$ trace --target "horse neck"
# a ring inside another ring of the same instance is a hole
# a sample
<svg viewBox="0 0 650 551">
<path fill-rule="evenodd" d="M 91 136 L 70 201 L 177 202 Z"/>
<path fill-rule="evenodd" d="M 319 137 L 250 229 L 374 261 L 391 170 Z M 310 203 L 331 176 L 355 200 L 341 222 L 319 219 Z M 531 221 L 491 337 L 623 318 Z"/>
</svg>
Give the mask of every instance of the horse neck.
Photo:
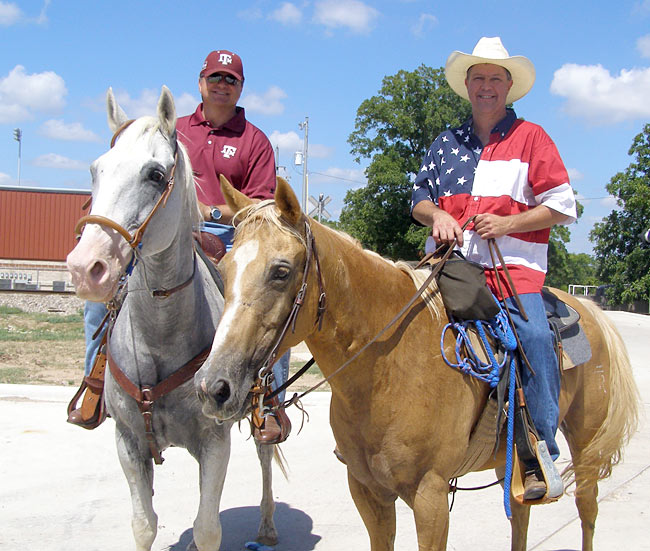
<svg viewBox="0 0 650 551">
<path fill-rule="evenodd" d="M 370 254 L 338 234 L 314 224 L 313 231 L 319 256 L 327 300 L 327 311 L 322 329 L 313 328 L 305 340 L 325 375 L 331 370 L 335 369 L 377 335 L 417 291 L 409 276 L 390 263 L 375 255 Z M 310 304 L 316 304 L 318 286 L 312 273 Z"/>
</svg>

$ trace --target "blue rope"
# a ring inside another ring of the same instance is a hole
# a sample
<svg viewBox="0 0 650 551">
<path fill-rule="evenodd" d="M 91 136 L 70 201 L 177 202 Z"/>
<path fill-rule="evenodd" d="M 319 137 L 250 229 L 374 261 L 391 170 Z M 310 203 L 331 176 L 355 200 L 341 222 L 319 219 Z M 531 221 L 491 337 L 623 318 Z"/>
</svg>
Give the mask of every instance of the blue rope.
<svg viewBox="0 0 650 551">
<path fill-rule="evenodd" d="M 507 419 L 506 460 L 506 466 L 504 486 L 504 506 L 507 519 L 512 519 L 510 500 L 511 482 L 513 469 L 515 389 L 515 351 L 517 347 L 517 341 L 506 314 L 501 305 L 493 295 L 495 301 L 499 308 L 499 313 L 489 321 L 475 320 L 456 321 L 452 316 L 452 321 L 443 328 L 440 342 L 442 357 L 448 365 L 487 383 L 492 389 L 498 385 L 504 366 L 509 365 L 509 375 L 508 398 L 509 407 Z M 452 363 L 447 359 L 444 348 L 444 338 L 446 333 L 452 327 L 457 334 L 455 348 L 456 359 L 457 363 Z M 468 336 L 468 328 L 475 327 L 489 359 L 489 364 L 480 360 Z M 494 339 L 496 348 L 505 350 L 503 361 L 499 363 L 488 339 L 488 334 Z M 467 352 L 467 356 L 462 355 L 463 346 Z"/>
<path fill-rule="evenodd" d="M 512 519 L 510 503 L 511 482 L 513 469 L 514 428 L 515 406 L 514 402 L 515 396 L 515 361 L 513 356 L 510 363 L 508 401 L 507 429 L 506 450 L 506 465 L 504 485 L 504 507 L 507 518 Z"/>
</svg>

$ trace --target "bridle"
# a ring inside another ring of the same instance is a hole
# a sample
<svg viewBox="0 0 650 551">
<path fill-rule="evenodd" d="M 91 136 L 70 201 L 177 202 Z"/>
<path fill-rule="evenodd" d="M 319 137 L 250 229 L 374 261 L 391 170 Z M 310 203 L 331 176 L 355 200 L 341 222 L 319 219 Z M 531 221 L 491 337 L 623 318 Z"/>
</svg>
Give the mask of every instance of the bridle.
<svg viewBox="0 0 650 551">
<path fill-rule="evenodd" d="M 175 172 L 178 161 L 178 145 L 176 144 L 174 155 L 174 163 L 169 177 L 166 182 L 165 187 L 161 195 L 151 211 L 143 222 L 135 231 L 132 235 L 122 226 L 113 220 L 103 216 L 90 214 L 79 219 L 74 230 L 76 235 L 80 236 L 82 231 L 86 224 L 96 224 L 102 226 L 108 227 L 116 231 L 127 241 L 133 252 L 132 258 L 125 269 L 123 275 L 130 275 L 138 259 L 138 252 L 141 246 L 143 235 L 150 221 L 159 208 L 165 208 L 168 199 L 174 187 L 175 177 Z M 111 140 L 111 148 L 113 148 L 120 134 L 136 120 L 134 119 L 127 121 L 117 129 Z M 194 271 L 189 280 L 171 290 L 163 290 L 153 296 L 167 296 L 173 292 L 189 284 L 194 274 Z"/>
<path fill-rule="evenodd" d="M 321 268 L 314 237 L 309 222 L 305 220 L 306 259 L 302 277 L 301 285 L 294 300 L 293 305 L 280 334 L 259 371 L 251 391 L 252 395 L 252 421 L 259 429 L 262 425 L 264 416 L 271 412 L 271 407 L 264 402 L 269 402 L 303 373 L 307 368 L 313 364 L 313 360 L 302 370 L 276 390 L 272 392 L 271 385 L 273 378 L 272 367 L 277 357 L 277 352 L 290 327 L 292 332 L 295 333 L 296 320 L 304 301 L 307 290 L 309 273 L 312 263 L 315 265 L 316 275 L 319 291 L 318 301 L 315 325 L 319 326 L 318 330 L 322 329 L 323 317 L 327 308 L 326 292 L 324 287 Z"/>
</svg>

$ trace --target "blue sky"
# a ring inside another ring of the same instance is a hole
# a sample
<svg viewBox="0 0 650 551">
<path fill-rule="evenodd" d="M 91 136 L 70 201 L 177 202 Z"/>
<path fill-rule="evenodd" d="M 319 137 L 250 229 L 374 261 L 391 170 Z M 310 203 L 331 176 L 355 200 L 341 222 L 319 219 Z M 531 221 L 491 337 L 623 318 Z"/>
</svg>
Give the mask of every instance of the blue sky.
<svg viewBox="0 0 650 551">
<path fill-rule="evenodd" d="M 532 91 L 515 105 L 518 115 L 542 125 L 557 144 L 586 211 L 572 231 L 571 252 L 592 252 L 587 236 L 594 222 L 611 212 L 614 205 L 604 186 L 631 162 L 628 152 L 634 138 L 650 120 L 650 0 L 546 2 L 500 1 L 431 2 L 414 0 L 215 1 L 176 1 L 0 0 L 0 185 L 17 185 L 18 144 L 13 138 L 14 127 L 23 130 L 21 186 L 89 189 L 89 164 L 107 149 L 110 138 L 105 112 L 105 92 L 111 85 L 129 117 L 153 113 L 162 84 L 168 85 L 174 95 L 179 116 L 191 113 L 199 102 L 197 80 L 202 61 L 211 50 L 225 48 L 242 55 L 246 79 L 241 101 L 249 119 L 266 133 L 279 151 L 279 160 L 298 195 L 302 195 L 302 168 L 294 166 L 294 152 L 303 149 L 300 122 L 309 117 L 309 194 L 331 196 L 327 209 L 337 219 L 347 190 L 363 186 L 366 161 L 358 165 L 349 153 L 348 136 L 353 131 L 357 107 L 380 90 L 382 78 L 401 69 L 412 71 L 422 64 L 441 68 L 452 50 L 471 52 L 480 36 L 500 36 L 511 55 L 525 55 L 536 65 L 537 79 Z"/>
</svg>

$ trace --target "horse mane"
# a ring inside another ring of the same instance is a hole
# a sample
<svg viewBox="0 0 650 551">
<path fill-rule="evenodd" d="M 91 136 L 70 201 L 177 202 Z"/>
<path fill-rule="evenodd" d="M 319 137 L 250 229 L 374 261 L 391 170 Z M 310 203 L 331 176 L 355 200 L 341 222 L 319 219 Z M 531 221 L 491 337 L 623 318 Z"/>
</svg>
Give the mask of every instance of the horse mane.
<svg viewBox="0 0 650 551">
<path fill-rule="evenodd" d="M 253 226 L 257 228 L 265 224 L 269 224 L 284 233 L 291 235 L 300 241 L 303 246 L 308 246 L 302 233 L 291 225 L 283 218 L 278 208 L 268 208 L 275 206 L 274 200 L 265 200 L 245 207 L 235 214 L 234 220 L 242 220 L 236 224 L 235 238 L 243 228 Z M 358 240 L 344 232 L 319 223 L 309 218 L 310 225 L 317 224 L 321 228 L 348 243 L 361 254 L 382 262 L 409 276 L 417 290 L 423 284 L 430 274 L 430 270 L 425 268 L 416 270 L 404 260 L 395 262 L 382 256 L 375 252 L 364 248 Z M 444 306 L 435 278 L 422 293 L 422 297 L 433 318 L 437 320 L 441 319 Z"/>
</svg>

